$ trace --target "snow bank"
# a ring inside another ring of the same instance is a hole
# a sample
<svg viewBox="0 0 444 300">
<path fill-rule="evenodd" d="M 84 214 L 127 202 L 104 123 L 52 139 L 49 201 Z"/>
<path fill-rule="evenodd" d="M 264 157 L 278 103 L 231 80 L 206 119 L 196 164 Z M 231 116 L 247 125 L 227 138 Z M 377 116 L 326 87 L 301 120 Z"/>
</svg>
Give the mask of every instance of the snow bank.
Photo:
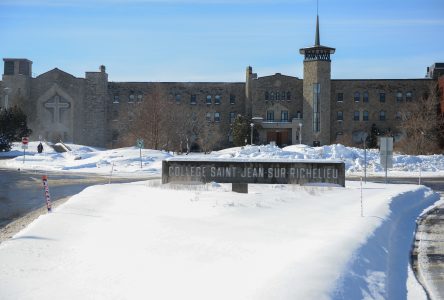
<svg viewBox="0 0 444 300">
<path fill-rule="evenodd" d="M 60 154 L 47 147 L 42 155 L 37 153 L 37 142 L 30 142 L 29 151 L 27 151 L 26 162 L 23 163 L 23 151 L 19 149 L 21 144 L 15 144 L 12 153 L 20 156 L 13 159 L 5 160 L 0 160 L 0 167 L 40 170 L 83 172 L 109 174 L 112 169 L 115 175 L 139 175 L 143 176 L 160 175 L 161 171 L 161 160 L 174 156 L 172 154 L 156 150 L 142 149 L 142 168 L 140 168 L 139 149 L 135 147 L 107 150 L 71 144 L 67 144 L 73 151 Z M 319 147 L 311 147 L 304 145 L 294 145 L 283 148 L 269 145 L 238 147 L 216 151 L 208 155 L 193 153 L 189 155 L 174 155 L 183 159 L 245 160 L 329 160 L 335 161 L 339 160 L 345 162 L 346 176 L 363 176 L 365 163 L 363 149 L 348 147 L 338 144 Z M 444 176 L 444 155 L 414 156 L 395 154 L 393 160 L 393 167 L 389 172 L 389 176 L 397 176 L 418 177 L 420 172 L 422 176 Z M 379 162 L 379 151 L 371 148 L 367 153 L 367 176 L 384 176 L 384 170 Z M 0 153 L 0 157 L 11 154 Z"/>
<path fill-rule="evenodd" d="M 184 187 L 171 185 L 162 186 L 153 181 L 142 183 L 103 185 L 88 188 L 52 213 L 41 217 L 12 239 L 0 245 L 0 288 L 2 299 L 43 299 L 49 296 L 55 299 L 249 299 L 326 299 L 332 298 L 357 299 L 382 295 L 405 295 L 406 278 L 409 253 L 416 213 L 432 204 L 436 197 L 428 188 L 405 185 L 388 185 L 367 183 L 364 188 L 364 217 L 361 217 L 359 182 L 347 182 L 347 187 L 305 187 L 289 185 L 250 185 L 250 194 L 231 193 L 231 185 L 217 184 Z"/>
</svg>

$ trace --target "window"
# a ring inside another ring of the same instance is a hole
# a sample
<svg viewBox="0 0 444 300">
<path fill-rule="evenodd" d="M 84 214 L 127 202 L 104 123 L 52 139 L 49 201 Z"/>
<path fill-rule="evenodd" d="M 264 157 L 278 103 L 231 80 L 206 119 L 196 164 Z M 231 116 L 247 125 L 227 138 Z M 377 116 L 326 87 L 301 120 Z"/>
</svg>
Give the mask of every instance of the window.
<svg viewBox="0 0 444 300">
<path fill-rule="evenodd" d="M 285 91 L 282 91 L 281 94 L 281 100 L 283 100 L 284 101 L 286 97 L 286 95 Z"/>
<path fill-rule="evenodd" d="M 129 97 L 129 102 L 134 102 L 135 98 L 134 92 L 132 91 L 131 90 Z"/>
<path fill-rule="evenodd" d="M 195 105 L 196 104 L 196 100 L 197 98 L 195 94 L 192 94 L 190 97 L 190 104 Z"/>
<path fill-rule="evenodd" d="M 319 83 L 315 83 L 314 85 L 313 83 L 313 132 L 320 132 L 320 85 Z"/>
<path fill-rule="evenodd" d="M 115 94 L 113 98 L 113 103 L 119 103 L 119 95 L 117 94 Z"/>
<path fill-rule="evenodd" d="M 402 92 L 399 92 L 399 90 L 396 94 L 396 101 L 398 102 L 402 102 L 403 100 L 403 96 Z"/>
<path fill-rule="evenodd" d="M 207 122 L 211 122 L 212 120 L 212 114 L 209 112 L 207 112 L 206 115 L 206 120 Z"/>
<path fill-rule="evenodd" d="M 177 94 L 176 93 L 175 98 L 176 103 L 180 103 L 181 99 L 181 94 Z"/>
<path fill-rule="evenodd" d="M 211 95 L 207 95 L 206 100 L 206 104 L 212 104 L 212 96 Z"/>
<path fill-rule="evenodd" d="M 230 104 L 233 104 L 231 105 L 235 104 L 236 96 L 234 94 L 230 94 Z"/>
<path fill-rule="evenodd" d="M 265 93 L 265 100 L 267 100 L 268 102 L 269 98 L 269 93 L 267 90 Z"/>
<path fill-rule="evenodd" d="M 288 122 L 288 111 L 281 111 L 281 122 Z"/>
<path fill-rule="evenodd" d="M 396 120 L 401 120 L 402 119 L 402 115 L 401 112 L 397 111 L 399 112 L 396 112 L 395 117 Z"/>
<path fill-rule="evenodd" d="M 215 98 L 215 104 L 221 104 L 221 96 L 220 95 L 216 95 Z"/>
<path fill-rule="evenodd" d="M 355 121 L 359 121 L 360 119 L 360 112 L 358 111 L 354 111 L 353 121 L 354 120 Z"/>
<path fill-rule="evenodd" d="M 369 119 L 369 112 L 368 111 L 364 111 L 363 114 L 363 121 L 368 121 Z"/>
<path fill-rule="evenodd" d="M 274 111 L 267 111 L 267 121 L 274 121 Z"/>
<path fill-rule="evenodd" d="M 343 119 L 343 112 L 342 111 L 338 111 L 337 114 L 337 119 L 338 121 L 342 121 Z"/>
<path fill-rule="evenodd" d="M 134 120 L 134 114 L 131 110 L 129 113 L 128 111 L 128 120 L 129 122 L 133 122 Z"/>
<path fill-rule="evenodd" d="M 412 100 L 412 93 L 413 92 L 410 91 L 406 92 L 406 100 L 407 102 L 411 102 Z"/>
<path fill-rule="evenodd" d="M 336 134 L 336 138 L 339 139 L 343 136 L 343 132 L 337 132 Z"/>
<path fill-rule="evenodd" d="M 214 115 L 214 121 L 216 122 L 220 122 L 220 113 L 219 112 L 215 112 Z"/>
<path fill-rule="evenodd" d="M 360 100 L 360 92 L 355 92 L 354 95 L 354 100 L 355 102 L 359 102 Z"/>
<path fill-rule="evenodd" d="M 276 100 L 280 100 L 280 92 L 276 92 Z"/>
<path fill-rule="evenodd" d="M 379 116 L 379 120 L 381 121 L 385 121 L 386 120 L 386 116 L 385 111 L 380 111 Z"/>
<path fill-rule="evenodd" d="M 369 101 L 369 95 L 367 91 L 366 90 L 363 94 L 363 101 L 364 103 L 368 103 Z"/>
<path fill-rule="evenodd" d="M 302 119 L 302 113 L 299 111 L 297 111 L 296 116 L 297 119 Z"/>
<path fill-rule="evenodd" d="M 138 102 L 142 102 L 143 98 L 143 94 L 141 93 L 140 92 L 137 96 L 137 100 Z"/>
<path fill-rule="evenodd" d="M 230 112 L 230 122 L 231 124 L 234 123 L 236 116 L 235 112 Z"/>
<path fill-rule="evenodd" d="M 286 97 L 287 101 L 290 101 L 291 99 L 291 93 L 289 92 L 287 92 Z"/>
<path fill-rule="evenodd" d="M 337 102 L 343 102 L 343 93 L 337 93 Z"/>
<path fill-rule="evenodd" d="M 272 92 L 270 94 L 270 100 L 275 100 L 275 94 L 276 93 Z"/>
<path fill-rule="evenodd" d="M 385 92 L 380 92 L 379 95 L 379 101 L 382 103 L 386 102 L 385 101 L 385 97 L 386 99 L 385 94 Z"/>
</svg>

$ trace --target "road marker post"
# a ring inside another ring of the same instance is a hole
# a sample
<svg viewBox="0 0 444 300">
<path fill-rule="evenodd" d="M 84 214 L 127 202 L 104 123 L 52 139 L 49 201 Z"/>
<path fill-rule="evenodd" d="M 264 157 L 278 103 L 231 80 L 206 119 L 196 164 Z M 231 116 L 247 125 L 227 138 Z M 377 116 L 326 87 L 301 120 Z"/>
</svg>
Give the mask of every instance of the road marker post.
<svg viewBox="0 0 444 300">
<path fill-rule="evenodd" d="M 45 194 L 46 204 L 48 212 L 52 212 L 52 206 L 50 198 L 49 188 L 48 184 L 47 177 L 46 175 L 43 175 L 42 178 Z"/>
</svg>

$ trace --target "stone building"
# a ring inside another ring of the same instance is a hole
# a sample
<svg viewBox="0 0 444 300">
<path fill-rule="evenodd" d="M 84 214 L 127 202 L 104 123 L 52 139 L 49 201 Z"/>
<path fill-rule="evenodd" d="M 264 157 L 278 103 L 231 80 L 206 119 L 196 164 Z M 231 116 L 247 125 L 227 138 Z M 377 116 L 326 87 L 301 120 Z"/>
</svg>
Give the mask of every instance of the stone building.
<svg viewBox="0 0 444 300">
<path fill-rule="evenodd" d="M 299 144 L 322 145 L 348 140 L 359 142 L 364 134 L 369 132 L 373 124 L 383 131 L 401 135 L 400 124 L 402 106 L 411 101 L 415 101 L 429 91 L 432 85 L 436 85 L 444 64 L 437 63 L 430 67 L 426 78 L 412 79 L 370 79 L 344 80 L 331 78 L 331 60 L 336 49 L 320 45 L 319 22 L 317 17 L 315 40 L 314 46 L 299 49 L 303 57 L 303 79 L 278 73 L 270 76 L 258 77 L 251 67 L 247 67 L 245 82 L 186 82 L 109 82 L 105 67 L 101 65 L 98 72 L 86 72 L 84 78 L 78 78 L 56 68 L 32 78 L 32 61 L 25 59 L 4 58 L 4 71 L 0 85 L 0 107 L 19 105 L 28 116 L 29 127 L 34 130 L 31 139 L 41 138 L 54 142 L 59 140 L 92 146 L 115 147 L 131 125 L 142 103 L 159 91 L 161 99 L 171 120 L 178 127 L 182 126 L 180 116 L 184 114 L 191 116 L 202 115 L 200 126 L 210 124 L 218 134 L 217 147 L 229 146 L 232 140 L 231 125 L 238 114 L 245 115 L 252 119 L 254 129 L 260 134 L 256 143 L 267 143 L 274 142 L 279 145 Z M 200 138 L 197 134 L 191 138 L 195 140 Z"/>
</svg>

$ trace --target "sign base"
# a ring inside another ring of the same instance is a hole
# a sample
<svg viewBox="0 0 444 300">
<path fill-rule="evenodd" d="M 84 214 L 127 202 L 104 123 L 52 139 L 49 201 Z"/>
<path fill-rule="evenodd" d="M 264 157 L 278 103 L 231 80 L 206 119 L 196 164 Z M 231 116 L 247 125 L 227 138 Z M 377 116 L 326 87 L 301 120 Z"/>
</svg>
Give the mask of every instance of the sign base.
<svg viewBox="0 0 444 300">
<path fill-rule="evenodd" d="M 232 190 L 233 192 L 242 193 L 248 193 L 248 184 L 244 183 L 232 183 Z"/>
</svg>

